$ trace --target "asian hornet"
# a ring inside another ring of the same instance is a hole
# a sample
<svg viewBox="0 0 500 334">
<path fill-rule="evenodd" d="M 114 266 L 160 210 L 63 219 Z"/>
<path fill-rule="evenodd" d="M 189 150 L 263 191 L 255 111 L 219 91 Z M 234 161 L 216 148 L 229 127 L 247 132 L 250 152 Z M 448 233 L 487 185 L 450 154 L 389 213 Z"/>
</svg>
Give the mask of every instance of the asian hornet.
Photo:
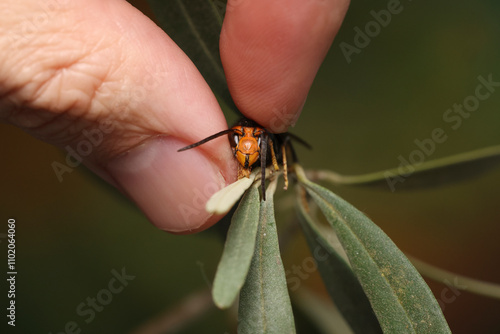
<svg viewBox="0 0 500 334">
<path fill-rule="evenodd" d="M 291 152 L 293 162 L 297 161 L 295 152 L 290 142 L 290 138 L 296 140 L 310 149 L 310 145 L 296 136 L 289 133 L 283 133 L 275 134 L 270 132 L 255 122 L 246 118 L 241 118 L 232 128 L 221 131 L 198 142 L 185 147 L 178 150 L 178 152 L 184 151 L 201 145 L 216 138 L 227 134 L 235 157 L 239 163 L 238 179 L 249 176 L 253 167 L 260 162 L 261 172 L 261 179 L 262 199 L 265 200 L 265 183 L 266 167 L 272 164 L 275 170 L 279 171 L 278 161 L 282 162 L 285 185 L 286 190 L 288 186 L 287 169 L 287 149 Z"/>
</svg>

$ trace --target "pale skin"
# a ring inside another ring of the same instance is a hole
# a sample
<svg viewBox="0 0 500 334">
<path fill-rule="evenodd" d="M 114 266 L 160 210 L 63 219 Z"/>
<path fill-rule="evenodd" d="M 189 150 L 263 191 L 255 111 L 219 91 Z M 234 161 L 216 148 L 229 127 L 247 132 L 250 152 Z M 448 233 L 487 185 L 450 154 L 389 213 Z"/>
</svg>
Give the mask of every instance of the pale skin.
<svg viewBox="0 0 500 334">
<path fill-rule="evenodd" d="M 173 233 L 191 233 L 208 228 L 222 218 L 205 213 L 204 204 L 213 193 L 237 179 L 237 166 L 227 138 L 223 137 L 186 152 L 178 153 L 178 149 L 227 128 L 226 121 L 212 92 L 192 62 L 161 29 L 139 11 L 123 0 L 51 0 L 42 2 L 34 0 L 4 0 L 0 6 L 4 14 L 0 19 L 0 120 L 19 127 L 36 137 L 63 148 L 69 146 L 75 148 L 84 140 L 84 131 L 98 130 L 104 121 L 113 126 L 84 160 L 86 166 L 131 198 L 157 227 Z M 348 6 L 348 0 L 233 0 L 229 0 L 220 43 L 221 56 L 231 94 L 241 112 L 273 132 L 284 132 L 297 121 L 315 75 L 339 28 Z"/>
</svg>

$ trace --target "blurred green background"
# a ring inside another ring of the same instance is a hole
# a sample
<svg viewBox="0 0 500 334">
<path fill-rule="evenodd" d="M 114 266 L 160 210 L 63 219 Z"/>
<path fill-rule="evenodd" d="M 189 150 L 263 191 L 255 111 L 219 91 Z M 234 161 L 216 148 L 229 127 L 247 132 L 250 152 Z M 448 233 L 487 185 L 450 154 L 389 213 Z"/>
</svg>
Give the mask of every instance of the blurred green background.
<svg viewBox="0 0 500 334">
<path fill-rule="evenodd" d="M 210 230 L 191 236 L 174 236 L 158 230 L 122 195 L 80 166 L 59 183 L 50 164 L 65 159 L 61 151 L 30 137 L 14 127 L 2 124 L 0 128 L 1 184 L 0 210 L 2 222 L 0 233 L 6 233 L 8 217 L 17 219 L 17 324 L 15 333 L 60 333 L 70 321 L 75 321 L 84 333 L 130 333 L 158 315 L 175 308 L 188 296 L 209 288 L 222 248 L 221 239 Z M 442 119 L 445 111 L 474 93 L 479 75 L 500 82 L 500 4 L 492 0 L 477 1 L 445 1 L 435 2 L 401 1 L 401 12 L 392 16 L 389 24 L 372 37 L 368 45 L 352 55 L 349 64 L 339 47 L 342 42 L 354 45 L 355 27 L 362 29 L 375 18 L 369 12 L 384 10 L 391 1 L 356 1 L 352 3 L 345 22 L 314 82 L 302 115 L 292 132 L 306 139 L 315 148 L 311 152 L 298 147 L 301 164 L 310 169 L 331 169 L 344 174 L 360 174 L 399 166 L 398 155 L 407 158 L 416 148 L 414 141 L 429 138 L 433 129 L 442 127 L 448 137 L 428 159 L 438 158 L 500 143 L 500 86 L 455 131 Z M 339 187 L 333 190 L 371 217 L 406 253 L 453 272 L 500 284 L 499 256 L 500 252 L 500 169 L 470 180 L 438 188 L 395 193 Z M 461 291 L 455 294 L 443 284 L 429 282 L 438 299 L 444 302 L 444 313 L 454 333 L 500 333 L 500 301 Z M 232 313 L 216 310 L 207 302 L 207 311 L 186 322 L 179 333 L 236 333 Z M 114 269 L 120 273 L 123 268 L 134 277 L 88 324 L 76 311 L 77 306 L 107 289 Z M 302 263 L 309 254 L 299 232 L 283 251 L 285 270 Z M 319 294 L 325 293 L 316 272 L 301 283 Z M 6 259 L 5 234 L 1 234 L 1 259 Z M 148 14 L 147 5 L 137 0 L 134 4 Z M 286 218 L 278 207 L 278 223 Z M 7 306 L 2 297 L 2 308 Z"/>
</svg>

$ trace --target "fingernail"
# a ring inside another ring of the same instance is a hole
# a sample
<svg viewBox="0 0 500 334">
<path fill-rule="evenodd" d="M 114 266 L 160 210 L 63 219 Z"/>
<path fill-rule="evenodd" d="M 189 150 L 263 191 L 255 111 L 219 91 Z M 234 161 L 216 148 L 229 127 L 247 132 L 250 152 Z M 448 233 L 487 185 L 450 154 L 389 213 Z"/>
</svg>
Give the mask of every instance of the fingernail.
<svg viewBox="0 0 500 334">
<path fill-rule="evenodd" d="M 225 181 L 217 167 L 199 150 L 191 150 L 183 152 L 176 151 L 186 144 L 174 137 L 159 137 L 148 141 L 112 161 L 107 168 L 116 181 L 141 209 L 151 221 L 155 225 L 161 229 L 176 233 L 197 230 L 207 222 L 211 215 L 205 211 L 205 203 L 212 194 L 225 186 Z"/>
</svg>

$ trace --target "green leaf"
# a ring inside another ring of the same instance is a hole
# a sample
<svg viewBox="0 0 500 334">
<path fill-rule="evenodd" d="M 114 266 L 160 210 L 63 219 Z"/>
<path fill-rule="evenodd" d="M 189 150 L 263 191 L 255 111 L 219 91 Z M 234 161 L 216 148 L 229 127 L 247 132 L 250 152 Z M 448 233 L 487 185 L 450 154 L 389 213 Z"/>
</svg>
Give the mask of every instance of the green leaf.
<svg viewBox="0 0 500 334">
<path fill-rule="evenodd" d="M 283 266 L 280 255 L 274 211 L 273 196 L 277 181 L 271 181 L 266 192 L 267 201 L 261 201 L 261 206 L 259 222 L 259 229 L 257 235 L 257 243 L 247 279 L 240 293 L 238 333 L 243 334 L 267 333 L 286 334 L 295 333 L 294 320 Z"/>
<path fill-rule="evenodd" d="M 307 180 L 300 166 L 296 166 L 297 175 L 301 183 L 312 197 L 334 229 L 348 257 L 352 267 L 370 301 L 384 333 L 451 333 L 440 308 L 432 293 L 416 269 L 383 231 L 358 210 L 327 189 L 322 187 Z"/>
<path fill-rule="evenodd" d="M 259 190 L 255 187 L 251 187 L 243 197 L 232 219 L 230 227 L 228 231 L 224 250 L 215 276 L 212 293 L 215 304 L 220 308 L 226 308 L 232 305 L 245 281 L 255 249 L 257 229 L 259 221 L 260 199 Z"/>
<path fill-rule="evenodd" d="M 155 15 L 158 24 L 191 59 L 205 79 L 215 94 L 221 98 L 229 107 L 236 110 L 228 89 L 220 57 L 219 48 L 219 39 L 222 25 L 223 15 L 223 6 L 216 6 L 214 1 L 208 0 L 192 0 L 188 1 L 178 0 L 171 0 L 167 1 L 159 0 L 148 0 L 149 4 Z"/>
<path fill-rule="evenodd" d="M 365 334 L 372 333 L 382 333 L 382 331 L 368 299 L 359 282 L 350 267 L 331 245 L 322 235 L 313 219 L 307 212 L 299 199 L 299 214 L 300 222 L 310 249 L 315 260 L 328 292 L 340 311 L 355 333 Z"/>
<path fill-rule="evenodd" d="M 418 165 L 401 165 L 397 168 L 387 170 L 363 175 L 349 176 L 343 175 L 330 171 L 323 170 L 308 172 L 308 176 L 314 180 L 323 180 L 331 182 L 335 184 L 378 187 L 391 191 L 402 190 L 411 190 L 417 188 L 430 187 L 463 180 L 471 178 L 496 167 L 500 164 L 500 146 L 494 146 L 482 149 L 439 159 L 426 161 Z"/>
</svg>

